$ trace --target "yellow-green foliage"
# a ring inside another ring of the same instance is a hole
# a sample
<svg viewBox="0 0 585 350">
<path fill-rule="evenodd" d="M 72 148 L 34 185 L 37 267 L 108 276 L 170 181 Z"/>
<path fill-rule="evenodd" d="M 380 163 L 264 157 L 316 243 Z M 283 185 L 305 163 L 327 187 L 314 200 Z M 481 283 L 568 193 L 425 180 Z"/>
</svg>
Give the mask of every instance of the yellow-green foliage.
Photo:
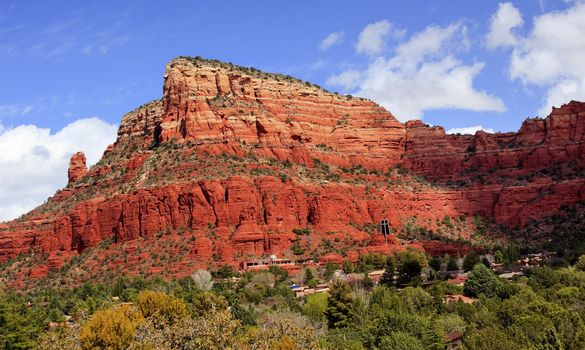
<svg viewBox="0 0 585 350">
<path fill-rule="evenodd" d="M 201 317 L 194 319 L 187 317 L 172 325 L 165 325 L 162 327 L 158 327 L 149 322 L 138 330 L 136 340 L 132 345 L 130 349 L 135 350 L 170 350 L 174 349 L 195 350 L 224 350 L 247 349 L 240 341 L 237 334 L 241 327 L 241 323 L 235 319 L 229 310 L 220 310 L 211 312 Z"/>
<path fill-rule="evenodd" d="M 193 309 L 193 314 L 196 316 L 202 316 L 210 312 L 217 310 L 223 310 L 228 308 L 229 304 L 225 297 L 221 296 L 209 291 L 206 291 L 193 297 L 192 301 Z"/>
<path fill-rule="evenodd" d="M 304 314 L 314 321 L 325 321 L 325 312 L 327 308 L 327 293 L 316 293 L 306 297 L 306 300 L 302 310 Z"/>
<path fill-rule="evenodd" d="M 97 311 L 88 322 L 83 325 L 79 337 L 82 349 L 106 349 L 110 350 L 127 349 L 133 339 L 137 326 L 143 323 L 144 320 L 140 312 L 130 305 L 119 305 L 108 309 Z"/>
<path fill-rule="evenodd" d="M 189 315 L 188 309 L 185 302 L 171 295 L 161 292 L 146 290 L 137 295 L 136 306 L 145 318 L 151 318 L 159 322 L 169 324 L 181 319 Z"/>
</svg>

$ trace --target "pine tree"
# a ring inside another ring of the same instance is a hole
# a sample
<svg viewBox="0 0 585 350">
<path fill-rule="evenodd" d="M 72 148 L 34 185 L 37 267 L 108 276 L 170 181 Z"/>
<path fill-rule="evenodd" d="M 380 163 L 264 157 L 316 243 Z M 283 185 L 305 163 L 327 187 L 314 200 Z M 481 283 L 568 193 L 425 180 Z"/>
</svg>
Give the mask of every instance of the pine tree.
<svg viewBox="0 0 585 350">
<path fill-rule="evenodd" d="M 450 257 L 448 261 L 447 268 L 448 271 L 455 271 L 459 270 L 459 265 L 456 257 Z"/>
<path fill-rule="evenodd" d="M 471 271 L 476 264 L 480 263 L 480 261 L 479 254 L 475 251 L 471 251 L 464 257 L 463 264 L 463 268 L 464 272 Z"/>
<path fill-rule="evenodd" d="M 394 280 L 395 268 L 393 260 L 389 258 L 386 263 L 386 267 L 382 276 L 379 283 L 386 286 L 390 286 L 394 285 Z"/>
<path fill-rule="evenodd" d="M 353 298 L 350 286 L 344 282 L 339 280 L 333 283 L 329 291 L 329 296 L 327 300 L 327 307 L 325 314 L 328 321 L 328 325 L 330 329 L 339 328 L 343 328 L 349 326 L 349 314 L 352 306 Z"/>
<path fill-rule="evenodd" d="M 434 257 L 429 261 L 429 265 L 434 271 L 439 272 L 441 271 L 442 262 L 440 257 Z"/>
<path fill-rule="evenodd" d="M 310 287 L 313 288 L 315 288 L 317 284 L 317 280 L 315 278 L 311 269 L 307 268 L 305 271 L 304 279 L 304 283 Z"/>
<path fill-rule="evenodd" d="M 436 350 L 445 349 L 444 339 L 441 335 L 439 330 L 431 326 L 427 328 L 423 331 L 422 337 L 422 341 L 424 345 L 425 349 L 432 350 Z"/>
</svg>

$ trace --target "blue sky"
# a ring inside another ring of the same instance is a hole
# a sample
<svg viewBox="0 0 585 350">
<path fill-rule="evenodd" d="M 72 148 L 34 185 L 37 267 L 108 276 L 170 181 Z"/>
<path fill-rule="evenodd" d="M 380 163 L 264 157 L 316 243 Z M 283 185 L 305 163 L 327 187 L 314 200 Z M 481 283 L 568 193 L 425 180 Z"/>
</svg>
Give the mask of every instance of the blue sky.
<svg viewBox="0 0 585 350">
<path fill-rule="evenodd" d="M 200 56 L 223 60 L 268 71 L 286 73 L 318 84 L 328 89 L 373 98 L 403 120 L 415 117 L 447 129 L 472 127 L 498 131 L 515 131 L 525 118 L 545 114 L 552 104 L 585 97 L 585 71 L 580 57 L 585 57 L 585 6 L 575 1 L 549 0 L 502 3 L 494 1 L 290 1 L 116 1 L 0 0 L 0 146 L 14 150 L 10 156 L 0 157 L 0 179 L 9 184 L 0 189 L 0 221 L 29 209 L 66 182 L 63 172 L 70 154 L 80 148 L 88 154 L 89 162 L 95 162 L 107 144 L 113 141 L 115 127 L 124 113 L 162 94 L 162 76 L 166 62 L 179 55 Z M 27 161 L 47 166 L 33 168 L 34 176 L 21 169 Z M 42 191 L 30 187 L 44 181 L 38 171 L 51 174 Z M 73 130 L 87 130 L 94 138 L 70 136 Z M 26 198 L 28 203 L 7 209 L 17 198 Z"/>
</svg>

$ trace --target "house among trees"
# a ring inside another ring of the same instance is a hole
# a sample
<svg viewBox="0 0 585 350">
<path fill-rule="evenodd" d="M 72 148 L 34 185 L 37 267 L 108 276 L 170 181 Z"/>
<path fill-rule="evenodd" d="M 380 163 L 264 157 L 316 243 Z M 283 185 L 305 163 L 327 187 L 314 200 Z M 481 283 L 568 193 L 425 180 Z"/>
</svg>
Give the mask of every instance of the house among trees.
<svg viewBox="0 0 585 350">
<path fill-rule="evenodd" d="M 268 270 L 270 266 L 277 266 L 286 269 L 294 269 L 306 265 L 313 265 L 314 261 L 311 259 L 300 259 L 296 260 L 292 259 L 278 259 L 275 255 L 271 255 L 268 259 L 261 259 L 245 261 L 241 263 L 241 271 L 247 271 Z"/>
<path fill-rule="evenodd" d="M 466 296 L 461 294 L 448 294 L 450 295 L 445 295 L 443 302 L 446 304 L 453 302 L 458 302 L 460 301 L 466 304 L 471 304 L 475 302 L 475 299 Z"/>
<path fill-rule="evenodd" d="M 445 337 L 446 348 L 447 350 L 460 349 L 462 345 L 462 341 L 464 334 L 459 332 L 452 332 L 446 334 Z"/>
</svg>

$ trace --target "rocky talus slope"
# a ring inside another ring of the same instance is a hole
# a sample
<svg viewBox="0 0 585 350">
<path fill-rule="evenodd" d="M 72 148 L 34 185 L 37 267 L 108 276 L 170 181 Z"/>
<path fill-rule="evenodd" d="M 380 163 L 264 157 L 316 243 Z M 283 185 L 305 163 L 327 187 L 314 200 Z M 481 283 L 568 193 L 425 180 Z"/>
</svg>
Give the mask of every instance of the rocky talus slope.
<svg viewBox="0 0 585 350">
<path fill-rule="evenodd" d="M 396 232 L 408 227 L 421 227 L 451 236 L 468 238 L 473 229 L 472 216 L 481 215 L 507 225 L 522 225 L 531 219 L 555 212 L 560 206 L 585 199 L 585 104 L 574 101 L 555 110 L 545 119 L 527 119 L 517 133 L 447 135 L 442 127 L 430 127 L 417 120 L 402 124 L 387 111 L 369 100 L 330 93 L 320 87 L 285 76 L 198 58 L 178 58 L 167 64 L 162 98 L 144 105 L 122 117 L 117 141 L 108 147 L 99 163 L 87 170 L 83 153 L 73 154 L 69 174 L 69 184 L 44 204 L 17 220 L 0 225 L 0 263 L 21 255 L 35 256 L 36 266 L 20 275 L 42 276 L 84 252 L 102 247 L 78 279 L 104 268 L 132 273 L 169 271 L 173 275 L 189 274 L 195 267 L 226 264 L 237 266 L 240 262 L 272 254 L 285 258 L 312 258 L 338 262 L 344 256 L 354 260 L 360 252 L 393 252 L 411 245 L 420 249 L 420 244 L 389 237 L 387 241 L 376 232 L 376 222 L 387 217 Z M 446 230 L 443 226 L 449 217 L 458 223 L 458 230 Z"/>
</svg>

